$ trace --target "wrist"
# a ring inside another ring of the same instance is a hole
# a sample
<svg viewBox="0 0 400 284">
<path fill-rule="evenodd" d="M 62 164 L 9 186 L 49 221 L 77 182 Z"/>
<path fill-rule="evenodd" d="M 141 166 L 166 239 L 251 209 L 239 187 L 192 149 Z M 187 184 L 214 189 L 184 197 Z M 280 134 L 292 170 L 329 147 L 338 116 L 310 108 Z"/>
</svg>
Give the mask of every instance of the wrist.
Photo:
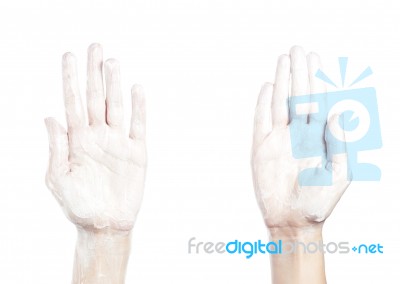
<svg viewBox="0 0 400 284">
<path fill-rule="evenodd" d="M 78 236 L 76 245 L 74 269 L 73 283 L 124 283 L 126 269 L 130 252 L 130 247 L 131 231 L 118 231 L 109 229 L 95 230 L 89 230 L 78 227 Z"/>
<path fill-rule="evenodd" d="M 87 252 L 91 254 L 102 254 L 102 256 L 117 255 L 122 255 L 129 254 L 130 250 L 131 231 L 119 231 L 110 229 L 94 230 L 89 230 L 81 228 L 78 228 L 77 249 Z"/>
<path fill-rule="evenodd" d="M 293 283 L 322 284 L 326 284 L 324 265 L 324 253 L 320 246 L 323 246 L 322 235 L 322 224 L 318 224 L 302 227 L 268 227 L 270 241 L 278 242 L 281 241 L 282 253 L 271 255 L 270 262 L 272 270 L 272 283 L 286 284 Z"/>
<path fill-rule="evenodd" d="M 268 227 L 269 239 L 272 240 L 296 240 L 303 241 L 322 240 L 322 228 L 324 224 L 321 223 L 312 225 L 299 227 L 292 226 L 272 227 Z"/>
</svg>

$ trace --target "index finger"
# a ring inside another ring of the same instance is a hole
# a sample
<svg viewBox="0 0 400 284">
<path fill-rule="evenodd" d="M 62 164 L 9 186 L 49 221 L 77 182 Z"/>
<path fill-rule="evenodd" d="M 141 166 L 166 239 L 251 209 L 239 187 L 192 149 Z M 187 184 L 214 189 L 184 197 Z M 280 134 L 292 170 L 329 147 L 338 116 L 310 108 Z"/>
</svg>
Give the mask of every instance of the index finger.
<svg viewBox="0 0 400 284">
<path fill-rule="evenodd" d="M 80 96 L 79 92 L 79 88 L 77 75 L 76 60 L 72 53 L 65 53 L 62 60 L 63 92 L 64 90 L 64 100 L 68 129 L 79 127 L 84 125 L 85 123 L 84 113 Z"/>
</svg>

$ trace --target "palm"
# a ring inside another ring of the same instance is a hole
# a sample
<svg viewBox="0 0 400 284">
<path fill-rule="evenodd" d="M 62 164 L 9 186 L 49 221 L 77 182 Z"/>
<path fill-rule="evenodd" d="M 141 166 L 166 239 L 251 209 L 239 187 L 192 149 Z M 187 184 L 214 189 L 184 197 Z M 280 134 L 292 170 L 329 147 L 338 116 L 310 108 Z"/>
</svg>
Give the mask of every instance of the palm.
<svg viewBox="0 0 400 284">
<path fill-rule="evenodd" d="M 290 130 L 287 128 L 273 131 L 262 143 L 256 151 L 254 161 L 256 192 L 265 221 L 269 227 L 280 226 L 292 226 L 301 227 L 325 220 L 329 216 L 344 190 L 348 184 L 346 179 L 336 180 L 333 187 L 317 186 L 302 189 L 298 183 L 298 179 L 301 169 L 316 168 L 321 166 L 321 160 L 315 159 L 293 159 L 290 141 Z M 316 171 L 315 175 L 319 175 Z"/>
<path fill-rule="evenodd" d="M 109 227 L 120 230 L 132 228 L 142 198 L 145 170 L 144 144 L 135 142 L 105 126 L 97 129 L 87 128 L 77 135 L 82 144 L 72 150 L 71 160 L 70 158 L 72 171 L 60 178 L 58 186 L 61 190 L 63 205 L 68 217 L 73 223 L 85 227 L 93 225 L 97 228 Z"/>
</svg>

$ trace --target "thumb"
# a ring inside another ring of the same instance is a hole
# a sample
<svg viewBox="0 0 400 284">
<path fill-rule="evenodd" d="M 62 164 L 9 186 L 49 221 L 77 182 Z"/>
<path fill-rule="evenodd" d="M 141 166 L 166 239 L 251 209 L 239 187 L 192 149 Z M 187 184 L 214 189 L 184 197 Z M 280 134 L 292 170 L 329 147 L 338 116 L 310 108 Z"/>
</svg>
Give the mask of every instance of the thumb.
<svg viewBox="0 0 400 284">
<path fill-rule="evenodd" d="M 53 184 L 55 179 L 69 171 L 68 160 L 69 151 L 68 150 L 68 138 L 66 130 L 53 118 L 45 118 L 45 124 L 47 129 L 49 141 L 49 163 L 47 172 L 46 177 L 46 183 L 49 188 L 53 191 Z"/>
<path fill-rule="evenodd" d="M 341 119 L 340 114 L 333 114 L 329 119 L 326 128 L 325 133 L 325 137 L 327 157 L 328 164 L 333 170 L 337 172 L 341 172 L 345 169 L 347 169 L 347 148 L 345 130 L 345 119 Z"/>
<path fill-rule="evenodd" d="M 132 114 L 131 118 L 130 135 L 129 133 L 130 138 L 143 139 L 144 141 L 146 134 L 146 106 L 144 93 L 143 88 L 139 85 L 134 85 L 131 90 L 132 104 Z"/>
</svg>

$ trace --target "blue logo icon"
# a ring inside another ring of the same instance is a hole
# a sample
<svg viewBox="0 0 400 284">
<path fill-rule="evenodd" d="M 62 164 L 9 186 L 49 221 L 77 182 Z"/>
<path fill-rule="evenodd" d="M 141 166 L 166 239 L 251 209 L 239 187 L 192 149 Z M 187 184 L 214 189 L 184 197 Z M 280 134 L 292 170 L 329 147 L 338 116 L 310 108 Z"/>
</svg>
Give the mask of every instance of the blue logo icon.
<svg viewBox="0 0 400 284">
<path fill-rule="evenodd" d="M 290 125 L 292 152 L 293 157 L 297 159 L 316 157 L 325 157 L 325 141 L 335 141 L 334 152 L 330 155 L 345 154 L 347 149 L 348 179 L 356 181 L 380 181 L 381 171 L 376 165 L 367 163 L 359 163 L 357 155 L 359 151 L 373 150 L 382 147 L 379 119 L 375 89 L 371 87 L 343 90 L 331 92 L 301 96 L 294 96 L 289 99 L 289 106 L 291 115 L 294 119 Z M 299 184 L 304 186 L 324 186 L 332 185 L 332 171 L 323 171 L 317 168 L 303 170 L 299 176 Z M 339 60 L 342 88 L 345 84 L 345 77 L 348 59 L 340 56 Z M 350 87 L 372 74 L 372 68 L 368 67 L 348 86 Z M 338 87 L 324 72 L 318 70 L 315 76 L 331 86 Z M 310 121 L 323 122 L 328 121 L 333 118 L 333 123 L 329 126 L 322 123 L 306 122 L 309 114 Z M 343 133 L 343 129 L 345 134 L 345 141 L 335 133 Z M 321 137 L 321 139 L 304 139 L 305 135 L 309 137 Z M 307 107 L 312 110 L 308 112 L 300 111 Z M 317 178 L 315 178 L 315 171 L 319 172 Z M 314 178 L 310 178 L 312 174 Z"/>
</svg>

